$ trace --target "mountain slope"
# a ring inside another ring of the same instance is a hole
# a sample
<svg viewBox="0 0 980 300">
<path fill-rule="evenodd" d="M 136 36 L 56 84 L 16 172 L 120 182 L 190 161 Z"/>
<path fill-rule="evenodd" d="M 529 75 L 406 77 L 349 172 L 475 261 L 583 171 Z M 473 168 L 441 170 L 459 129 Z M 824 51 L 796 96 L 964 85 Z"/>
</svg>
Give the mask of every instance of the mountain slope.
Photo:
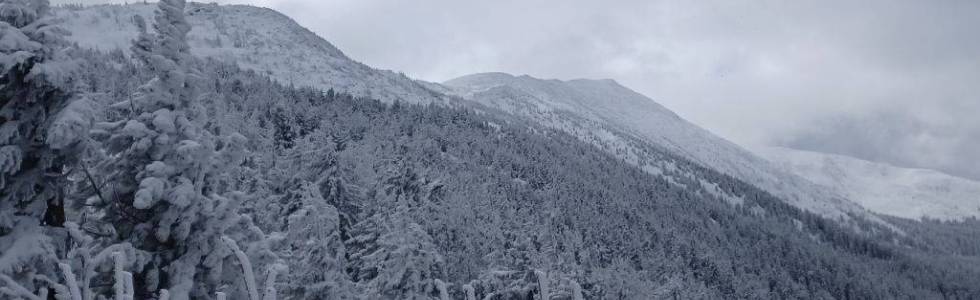
<svg viewBox="0 0 980 300">
<path fill-rule="evenodd" d="M 446 82 L 446 86 L 418 81 L 387 71 L 376 70 L 352 60 L 326 41 L 275 11 L 249 6 L 225 6 L 194 4 L 187 10 L 187 17 L 193 28 L 188 38 L 193 54 L 232 63 L 271 77 L 282 83 L 336 90 L 389 102 L 397 100 L 412 103 L 449 103 L 443 93 L 455 93 L 478 103 L 571 132 L 577 132 L 577 136 L 633 162 L 655 175 L 674 167 L 674 163 L 647 148 L 663 149 L 758 186 L 797 206 L 837 219 L 852 213 L 864 214 L 861 208 L 804 180 L 769 167 L 767 162 L 718 137 L 686 121 L 649 99 L 609 80 L 576 80 L 564 82 L 512 76 L 500 73 L 474 75 Z M 72 31 L 72 39 L 84 47 L 108 50 L 127 47 L 137 32 L 131 17 L 139 15 L 148 20 L 152 19 L 152 5 L 133 4 L 93 6 L 79 9 L 63 9 L 56 11 L 65 21 L 65 27 Z M 718 183 L 704 182 L 733 202 L 739 202 L 738 196 L 724 193 Z"/>
<path fill-rule="evenodd" d="M 463 98 L 518 115 L 526 116 L 555 128 L 570 132 L 585 140 L 603 140 L 607 143 L 619 143 L 631 148 L 629 140 L 655 145 L 686 158 L 758 186 L 799 207 L 833 218 L 845 217 L 852 213 L 867 215 L 861 207 L 804 179 L 781 170 L 744 149 L 688 122 L 652 100 L 610 80 L 546 80 L 525 76 L 514 76 L 503 73 L 484 73 L 460 77 L 443 83 Z M 628 158 L 633 151 L 620 148 L 606 149 Z"/>
<path fill-rule="evenodd" d="M 755 150 L 759 153 L 787 170 L 804 177 L 816 183 L 830 188 L 857 202 L 868 209 L 879 213 L 914 219 L 925 217 L 947 220 L 956 220 L 973 216 L 980 217 L 980 182 L 970 180 L 927 169 L 913 169 L 896 167 L 886 164 L 867 161 L 846 156 L 798 150 L 779 147 L 771 147 Z"/>
<path fill-rule="evenodd" d="M 282 83 L 300 86 L 310 86 L 326 90 L 331 88 L 358 96 L 379 99 L 389 102 L 396 100 L 413 103 L 426 103 L 440 101 L 441 96 L 402 74 L 374 69 L 349 58 L 327 41 L 297 24 L 291 19 L 271 9 L 240 5 L 218 5 L 190 3 L 186 13 L 188 21 L 193 27 L 187 39 L 194 55 L 230 62 L 235 62 L 244 67 L 267 75 Z M 138 32 L 132 17 L 138 15 L 149 22 L 153 20 L 154 4 L 131 4 L 127 5 L 100 5 L 81 8 L 66 8 L 54 10 L 58 17 L 64 20 L 63 27 L 71 32 L 70 40 L 84 47 L 106 50 L 123 49 L 128 53 L 128 47 Z"/>
<path fill-rule="evenodd" d="M 715 299 L 968 298 L 979 293 L 975 257 L 942 256 L 892 244 L 895 234 L 869 223 L 875 234 L 860 235 L 831 221 L 793 207 L 755 187 L 661 150 L 635 146 L 664 165 L 659 174 L 644 172 L 605 151 L 581 142 L 581 138 L 523 120 L 444 106 L 400 105 L 278 85 L 261 76 L 213 61 L 201 65 L 203 75 L 215 83 L 206 87 L 213 100 L 202 103 L 214 130 L 231 128 L 248 138 L 244 164 L 235 166 L 227 185 L 243 191 L 241 209 L 264 232 L 285 232 L 279 246 L 256 243 L 249 247 L 262 271 L 269 262 L 261 263 L 262 251 L 273 250 L 290 266 L 281 284 L 283 299 L 443 299 L 436 287 L 448 292 L 450 299 L 466 299 L 464 291 L 473 289 L 476 299 L 520 299 L 551 292 L 543 299 L 611 299 Z M 107 97 L 105 104 L 125 101 L 132 93 L 111 93 L 119 87 L 132 87 L 146 79 L 127 72 L 138 67 L 124 57 L 88 54 L 93 63 L 83 79 Z M 215 287 L 238 282 L 235 278 L 204 278 Z M 743 205 L 729 205 L 717 190 L 739 196 Z"/>
</svg>

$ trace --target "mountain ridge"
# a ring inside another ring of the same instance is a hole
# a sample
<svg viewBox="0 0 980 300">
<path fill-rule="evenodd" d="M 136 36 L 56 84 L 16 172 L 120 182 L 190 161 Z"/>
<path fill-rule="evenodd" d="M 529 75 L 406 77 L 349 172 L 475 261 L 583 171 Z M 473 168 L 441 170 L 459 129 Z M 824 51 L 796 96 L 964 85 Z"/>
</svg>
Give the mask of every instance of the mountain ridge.
<svg viewBox="0 0 980 300">
<path fill-rule="evenodd" d="M 833 218 L 848 218 L 851 213 L 874 219 L 863 208 L 840 195 L 825 191 L 818 186 L 800 177 L 772 166 L 768 161 L 739 146 L 693 124 L 651 99 L 611 80 L 574 79 L 568 80 L 539 79 L 526 75 L 516 76 L 500 72 L 467 75 L 442 83 L 454 89 L 456 94 L 462 98 L 531 118 L 570 132 L 597 131 L 604 127 L 620 131 L 664 148 L 705 166 L 739 178 L 773 193 L 794 205 Z M 569 125 L 569 114 L 601 123 L 591 125 L 585 124 Z M 608 135 L 603 132 L 590 135 Z M 508 94 L 507 90 L 516 91 Z M 622 150 L 609 149 L 614 152 Z"/>
</svg>

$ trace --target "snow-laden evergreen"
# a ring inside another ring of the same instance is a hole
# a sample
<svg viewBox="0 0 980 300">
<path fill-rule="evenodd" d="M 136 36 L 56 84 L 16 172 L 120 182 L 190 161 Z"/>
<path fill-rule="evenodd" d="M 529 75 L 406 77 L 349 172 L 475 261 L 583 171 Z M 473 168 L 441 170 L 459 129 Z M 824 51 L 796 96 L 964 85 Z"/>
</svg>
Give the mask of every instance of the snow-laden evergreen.
<svg viewBox="0 0 980 300">
<path fill-rule="evenodd" d="M 364 292 L 394 299 L 431 299 L 433 295 L 444 293 L 440 288 L 438 278 L 444 277 L 444 261 L 432 239 L 423 228 L 412 220 L 404 205 L 385 215 L 374 216 L 354 226 L 353 235 L 349 241 L 350 257 L 354 262 L 354 276 L 360 281 Z"/>
<path fill-rule="evenodd" d="M 285 257 L 295 266 L 305 266 L 306 269 L 291 273 L 284 278 L 289 292 L 307 299 L 351 299 L 355 297 L 353 286 L 343 271 L 347 263 L 346 248 L 341 237 L 341 224 L 340 213 L 322 197 L 319 189 L 311 183 L 303 181 L 297 188 L 299 209 L 288 216 L 286 238 L 289 245 Z"/>
<path fill-rule="evenodd" d="M 78 63 L 65 55 L 65 50 L 68 46 L 61 38 L 64 31 L 53 24 L 47 0 L 2 0 L 0 4 L 0 100 L 0 279 L 8 283 L 5 288 L 0 288 L 0 295 L 32 295 L 42 281 L 56 281 L 64 269 L 59 267 L 57 253 L 62 243 L 57 243 L 64 235 L 66 170 L 71 162 L 84 147 L 80 145 L 91 122 L 92 105 L 83 94 L 76 91 L 75 71 Z"/>
<path fill-rule="evenodd" d="M 198 262 L 211 254 L 220 255 L 215 242 L 234 213 L 228 211 L 236 206 L 234 198 L 226 198 L 212 193 L 218 192 L 211 187 L 221 170 L 214 167 L 218 154 L 214 137 L 206 134 L 197 123 L 200 97 L 196 91 L 194 73 L 189 67 L 188 47 L 185 40 L 190 27 L 183 18 L 184 2 L 159 1 L 153 33 L 148 32 L 142 19 L 136 19 L 142 32 L 132 47 L 135 58 L 156 75 L 125 103 L 117 103 L 111 106 L 122 111 L 120 119 L 98 124 L 98 129 L 108 148 L 106 163 L 99 170 L 111 176 L 104 180 L 111 183 L 91 204 L 105 207 L 110 222 L 114 223 L 122 238 L 132 242 L 139 249 L 166 254 L 155 257 L 152 262 L 159 270 L 151 270 L 140 274 L 148 292 L 166 287 L 172 299 L 185 299 L 193 293 L 205 294 L 199 290 L 194 292 Z M 238 136 L 230 139 L 223 152 L 239 151 L 245 138 Z M 222 165 L 235 163 L 229 160 Z"/>
<path fill-rule="evenodd" d="M 106 145 L 105 161 L 98 168 L 109 184 L 87 200 L 88 204 L 103 209 L 108 222 L 112 223 L 122 240 L 133 244 L 136 248 L 153 254 L 148 267 L 138 274 L 139 292 L 145 297 L 160 289 L 167 289 L 170 299 L 184 299 L 205 297 L 220 288 L 213 280 L 220 276 L 228 250 L 235 255 L 246 279 L 249 299 L 259 300 L 254 274 L 249 261 L 225 233 L 232 227 L 240 225 L 241 218 L 236 211 L 242 196 L 222 187 L 228 169 L 241 163 L 246 140 L 241 134 L 233 133 L 217 136 L 203 129 L 206 115 L 201 114 L 207 95 L 198 92 L 202 79 L 198 71 L 192 67 L 195 59 L 190 55 L 186 37 L 191 28 L 184 16 L 185 4 L 184 0 L 163 0 L 158 3 L 151 34 L 141 16 L 133 19 L 141 32 L 131 48 L 135 59 L 154 76 L 140 87 L 128 100 L 110 105 L 120 118 L 99 123 L 95 133 Z"/>
</svg>

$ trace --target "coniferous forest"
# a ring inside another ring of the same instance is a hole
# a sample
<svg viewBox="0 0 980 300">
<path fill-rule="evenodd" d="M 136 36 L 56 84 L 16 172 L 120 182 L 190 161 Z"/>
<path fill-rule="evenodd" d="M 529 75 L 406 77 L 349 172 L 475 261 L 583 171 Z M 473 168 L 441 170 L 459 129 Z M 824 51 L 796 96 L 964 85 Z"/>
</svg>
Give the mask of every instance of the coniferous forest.
<svg viewBox="0 0 980 300">
<path fill-rule="evenodd" d="M 183 0 L 162 0 L 153 20 L 136 19 L 142 32 L 129 49 L 99 52 L 65 42 L 42 0 L 0 0 L 0 263 L 0 299 L 752 299 L 972 299 L 980 297 L 980 242 L 975 220 L 953 223 L 886 218 L 888 223 L 862 220 L 843 223 L 794 208 L 765 191 L 651 145 L 648 150 L 676 166 L 653 175 L 569 134 L 468 104 L 428 104 L 388 103 L 330 90 L 291 86 L 233 64 L 189 55 Z M 744 201 L 734 204 L 707 189 L 703 181 L 723 183 L 720 188 Z"/>
</svg>

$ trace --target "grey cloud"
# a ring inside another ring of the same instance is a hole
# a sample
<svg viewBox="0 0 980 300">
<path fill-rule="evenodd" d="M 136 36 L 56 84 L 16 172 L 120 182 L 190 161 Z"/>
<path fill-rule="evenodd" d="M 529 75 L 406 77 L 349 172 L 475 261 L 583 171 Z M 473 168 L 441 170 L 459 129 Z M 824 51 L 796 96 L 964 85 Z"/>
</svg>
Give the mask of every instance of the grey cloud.
<svg viewBox="0 0 980 300">
<path fill-rule="evenodd" d="M 792 136 L 785 137 L 777 143 L 791 147 L 833 153 L 845 154 L 865 159 L 891 162 L 897 165 L 938 169 L 954 175 L 980 180 L 980 171 L 976 163 L 980 158 L 980 129 L 980 122 L 974 121 L 958 122 L 948 118 L 930 120 L 928 114 L 891 109 L 885 109 L 858 115 L 840 115 L 815 121 L 812 126 Z M 975 113 L 980 109 L 980 104 L 965 108 Z M 957 115 L 956 111 L 942 112 L 942 114 Z"/>
</svg>

